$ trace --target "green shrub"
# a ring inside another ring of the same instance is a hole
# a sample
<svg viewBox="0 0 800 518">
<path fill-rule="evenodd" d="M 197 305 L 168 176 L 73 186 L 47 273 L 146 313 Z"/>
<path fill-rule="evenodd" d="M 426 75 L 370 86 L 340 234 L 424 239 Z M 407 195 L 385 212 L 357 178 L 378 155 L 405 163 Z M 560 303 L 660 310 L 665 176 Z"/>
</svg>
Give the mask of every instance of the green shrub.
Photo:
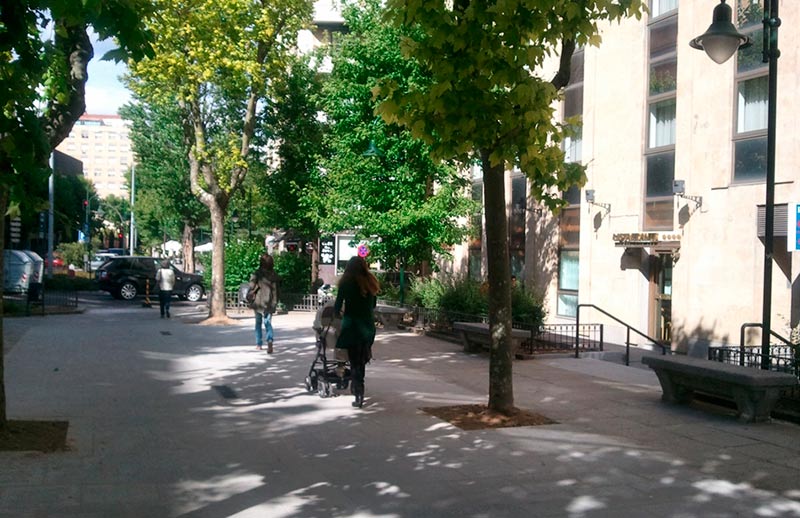
<svg viewBox="0 0 800 518">
<path fill-rule="evenodd" d="M 285 252 L 275 256 L 275 270 L 281 277 L 281 292 L 285 293 L 306 294 L 310 292 L 311 284 L 311 261 L 309 255 Z"/>
<path fill-rule="evenodd" d="M 64 261 L 65 266 L 71 264 L 79 268 L 84 267 L 84 254 L 88 254 L 86 246 L 81 243 L 74 242 L 70 243 L 61 243 L 56 250 Z"/>
<path fill-rule="evenodd" d="M 535 327 L 543 325 L 545 320 L 546 314 L 542 301 L 529 292 L 520 287 L 512 288 L 512 321 L 516 323 L 523 323 Z"/>
<path fill-rule="evenodd" d="M 440 308 L 450 312 L 455 312 L 473 315 L 486 315 L 488 311 L 488 298 L 481 288 L 481 284 L 465 275 L 460 277 L 453 277 L 448 280 L 445 286 L 445 290 L 440 300 Z"/>
<path fill-rule="evenodd" d="M 399 287 L 392 284 L 390 279 L 386 272 L 374 272 L 379 284 L 379 290 L 378 297 L 388 302 L 395 303 L 399 302 Z M 408 293 L 408 287 L 407 289 L 407 295 Z"/>
<path fill-rule="evenodd" d="M 255 241 L 242 241 L 226 244 L 225 253 L 225 291 L 237 291 L 242 283 L 248 283 L 252 273 L 258 268 L 260 256 L 266 252 L 262 243 Z M 308 255 L 285 252 L 274 256 L 275 270 L 281 277 L 281 291 L 285 293 L 293 293 L 304 294 L 309 293 L 311 265 Z M 212 252 L 198 254 L 198 259 L 203 268 L 204 281 L 207 287 L 211 287 L 212 261 Z"/>
<path fill-rule="evenodd" d="M 242 283 L 247 283 L 253 271 L 258 268 L 260 255 L 265 252 L 263 244 L 255 241 L 244 241 L 233 243 L 227 243 L 225 247 L 225 291 L 237 291 Z M 196 255 L 203 268 L 204 285 L 210 290 L 212 273 L 212 252 L 207 252 Z"/>
<path fill-rule="evenodd" d="M 410 289 L 409 303 L 428 308 L 475 315 L 486 315 L 488 311 L 488 293 L 485 286 L 467 277 L 445 277 L 443 278 L 415 279 Z M 520 287 L 512 288 L 512 320 L 516 323 L 521 323 L 537 326 L 543 324 L 546 315 L 543 306 L 542 301 Z"/>
<path fill-rule="evenodd" d="M 445 285 L 435 276 L 430 278 L 417 278 L 412 281 L 407 300 L 411 304 L 428 308 L 439 308 L 441 300 L 445 290 Z"/>
<path fill-rule="evenodd" d="M 227 243 L 225 250 L 225 291 L 237 291 L 242 283 L 249 282 L 250 277 L 254 271 L 258 268 L 260 256 L 266 251 L 262 243 L 255 241 L 241 241 L 233 243 Z"/>
</svg>

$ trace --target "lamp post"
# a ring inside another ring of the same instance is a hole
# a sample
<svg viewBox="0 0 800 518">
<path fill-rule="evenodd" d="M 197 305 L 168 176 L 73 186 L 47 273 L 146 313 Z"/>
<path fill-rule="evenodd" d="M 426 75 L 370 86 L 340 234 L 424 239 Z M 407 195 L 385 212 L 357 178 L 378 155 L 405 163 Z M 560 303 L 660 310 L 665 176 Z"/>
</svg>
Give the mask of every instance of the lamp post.
<svg viewBox="0 0 800 518">
<path fill-rule="evenodd" d="M 768 64 L 767 154 L 764 253 L 761 368 L 768 371 L 770 364 L 771 298 L 774 225 L 775 148 L 776 132 L 777 70 L 777 61 L 780 54 L 778 47 L 778 28 L 781 23 L 778 13 L 779 0 L 764 0 L 762 52 L 762 61 Z M 738 49 L 749 46 L 752 42 L 749 37 L 738 32 L 731 22 L 731 8 L 723 0 L 714 10 L 712 23 L 707 32 L 689 42 L 691 46 L 704 51 L 716 62 L 721 64 L 731 57 Z"/>
<path fill-rule="evenodd" d="M 91 227 L 90 223 L 91 201 L 93 199 L 100 201 L 96 195 L 91 193 L 87 186 L 86 192 L 86 196 L 83 202 L 85 211 L 84 230 L 85 249 L 84 260 L 84 268 L 88 271 L 90 268 L 89 250 L 91 246 Z"/>
</svg>

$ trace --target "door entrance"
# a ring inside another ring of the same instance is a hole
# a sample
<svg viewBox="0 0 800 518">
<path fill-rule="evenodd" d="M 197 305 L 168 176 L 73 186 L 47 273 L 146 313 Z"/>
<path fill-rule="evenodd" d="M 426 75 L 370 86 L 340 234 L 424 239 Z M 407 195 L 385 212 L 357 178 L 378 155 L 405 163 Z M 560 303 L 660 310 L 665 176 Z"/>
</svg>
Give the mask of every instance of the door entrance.
<svg viewBox="0 0 800 518">
<path fill-rule="evenodd" d="M 651 257 L 650 279 L 650 292 L 651 293 L 649 335 L 667 344 L 671 343 L 671 306 L 672 284 L 672 254 L 658 254 Z"/>
</svg>

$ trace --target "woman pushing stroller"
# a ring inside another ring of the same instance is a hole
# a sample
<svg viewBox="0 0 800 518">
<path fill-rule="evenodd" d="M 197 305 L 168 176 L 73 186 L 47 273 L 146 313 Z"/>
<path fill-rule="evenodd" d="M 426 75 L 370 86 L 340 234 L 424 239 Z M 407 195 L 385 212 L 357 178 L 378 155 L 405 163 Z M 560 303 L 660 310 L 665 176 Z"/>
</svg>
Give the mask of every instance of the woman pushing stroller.
<svg viewBox="0 0 800 518">
<path fill-rule="evenodd" d="M 366 261 L 361 256 L 354 256 L 349 260 L 338 285 L 338 291 L 334 307 L 336 314 L 342 314 L 342 307 L 344 307 L 340 332 L 337 339 L 336 348 L 347 349 L 352 376 L 352 391 L 355 397 L 352 406 L 361 408 L 363 405 L 365 386 L 364 381 L 366 364 L 371 360 L 371 349 L 375 336 L 374 309 L 376 305 L 376 296 L 379 290 L 379 282 L 369 270 Z"/>
</svg>

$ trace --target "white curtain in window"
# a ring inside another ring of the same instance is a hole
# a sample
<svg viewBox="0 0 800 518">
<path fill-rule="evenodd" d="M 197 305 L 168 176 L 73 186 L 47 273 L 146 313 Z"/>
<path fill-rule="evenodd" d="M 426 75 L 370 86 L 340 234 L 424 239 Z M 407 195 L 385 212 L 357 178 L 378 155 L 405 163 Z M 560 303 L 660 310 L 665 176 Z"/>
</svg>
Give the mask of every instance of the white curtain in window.
<svg viewBox="0 0 800 518">
<path fill-rule="evenodd" d="M 678 8 L 678 0 L 652 0 L 651 4 L 651 17 L 656 17 L 673 10 Z"/>
<path fill-rule="evenodd" d="M 576 249 L 575 251 L 562 251 L 560 256 L 559 273 L 559 288 L 563 290 L 578 290 L 579 284 L 579 253 Z"/>
<path fill-rule="evenodd" d="M 580 162 L 582 157 L 582 136 L 576 136 L 574 137 L 565 137 L 564 144 L 565 158 L 565 162 L 571 163 L 574 162 Z"/>
<path fill-rule="evenodd" d="M 767 125 L 768 97 L 768 78 L 763 76 L 738 83 L 738 111 L 737 132 L 743 132 L 766 129 Z"/>
<path fill-rule="evenodd" d="M 674 98 L 669 100 L 658 102 L 650 105 L 649 143 L 649 147 L 653 148 L 675 144 L 675 134 L 676 102 Z"/>
</svg>

